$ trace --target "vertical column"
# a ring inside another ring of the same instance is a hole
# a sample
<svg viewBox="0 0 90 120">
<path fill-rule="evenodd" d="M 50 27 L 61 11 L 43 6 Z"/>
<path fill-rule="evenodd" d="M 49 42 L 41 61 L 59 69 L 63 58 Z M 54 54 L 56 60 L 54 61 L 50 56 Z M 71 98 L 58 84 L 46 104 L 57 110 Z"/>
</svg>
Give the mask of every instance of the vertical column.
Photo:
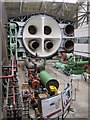
<svg viewBox="0 0 90 120">
<path fill-rule="evenodd" d="M 88 117 L 90 119 L 90 96 L 89 95 L 90 94 L 90 74 L 89 73 L 88 82 L 89 82 L 89 84 L 88 84 Z M 89 38 L 89 40 L 90 40 L 90 1 L 88 0 L 88 4 L 87 5 L 89 5 L 87 6 L 88 7 L 88 12 L 89 12 L 89 14 L 88 14 L 88 21 L 87 22 L 88 22 L 88 38 Z M 88 46 L 88 52 L 90 52 L 90 47 Z M 90 71 L 90 66 L 88 71 Z M 89 62 L 90 62 L 90 58 L 89 58 Z M 90 44 L 90 41 L 89 41 L 89 44 Z M 90 72 L 89 72 L 90 73 Z"/>
<path fill-rule="evenodd" d="M 90 21 L 90 13 L 89 15 L 90 9 L 90 5 L 89 7 L 90 3 L 90 2 L 87 2 L 87 25 Z"/>
<path fill-rule="evenodd" d="M 1 63 L 2 59 L 2 32 L 1 27 L 0 28 L 0 77 L 2 74 L 2 65 L 1 67 L 2 61 Z M 0 79 L 0 120 L 2 119 L 1 114 L 2 116 L 2 79 Z M 2 25 L 2 2 L 0 0 L 0 26 Z"/>
<path fill-rule="evenodd" d="M 5 25 L 7 24 L 7 13 L 5 12 L 7 12 L 4 5 L 4 2 L 2 2 L 2 12 L 1 10 L 2 14 L 1 12 L 2 16 L 2 22 L 0 28 L 1 26 L 2 34 L 2 55 L 3 63 L 4 65 L 8 65 L 8 55 L 7 46 L 8 48 L 7 43 L 7 29 Z M 4 0 L 0 0 L 2 1 Z"/>
</svg>

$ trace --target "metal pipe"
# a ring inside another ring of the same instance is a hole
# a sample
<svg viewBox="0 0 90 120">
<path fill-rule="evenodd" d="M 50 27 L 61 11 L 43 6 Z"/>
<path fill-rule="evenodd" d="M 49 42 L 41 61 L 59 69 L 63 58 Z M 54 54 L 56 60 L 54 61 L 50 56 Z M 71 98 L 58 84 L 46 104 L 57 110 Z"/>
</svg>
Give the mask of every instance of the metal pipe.
<svg viewBox="0 0 90 120">
<path fill-rule="evenodd" d="M 64 46 L 67 51 L 70 51 L 74 49 L 74 42 L 71 40 L 67 40 L 66 42 L 65 40 Z"/>
<path fill-rule="evenodd" d="M 89 64 L 89 61 L 77 61 L 76 64 L 78 65 L 82 65 Z"/>
<path fill-rule="evenodd" d="M 12 66 L 2 66 L 2 68 L 12 68 Z M 14 68 L 17 68 L 15 65 Z"/>
<path fill-rule="evenodd" d="M 34 40 L 29 41 L 28 45 L 30 49 L 31 48 L 33 50 L 37 49 L 39 47 L 39 43 L 40 42 L 36 41 L 36 39 L 32 39 Z"/>
<path fill-rule="evenodd" d="M 23 4 L 24 4 L 23 0 L 21 0 L 20 5 L 20 14 L 22 12 Z"/>
<path fill-rule="evenodd" d="M 45 43 L 45 49 L 48 50 L 52 48 L 53 46 L 53 42 L 50 40 L 46 40 Z"/>
<path fill-rule="evenodd" d="M 64 27 L 64 31 L 65 35 L 70 36 L 74 36 L 74 26 L 70 24 L 69 24 Z"/>
</svg>

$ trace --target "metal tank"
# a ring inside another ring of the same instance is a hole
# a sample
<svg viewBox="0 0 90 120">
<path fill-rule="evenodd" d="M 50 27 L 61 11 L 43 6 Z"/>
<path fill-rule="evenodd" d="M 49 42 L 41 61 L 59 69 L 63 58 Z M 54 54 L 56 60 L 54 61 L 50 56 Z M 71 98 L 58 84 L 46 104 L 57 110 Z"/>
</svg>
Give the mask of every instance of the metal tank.
<svg viewBox="0 0 90 120">
<path fill-rule="evenodd" d="M 55 86 L 58 90 L 59 86 L 59 82 L 55 79 L 57 78 L 52 77 L 48 72 L 44 70 L 45 71 L 41 71 L 39 75 L 40 77 L 41 82 L 45 88 L 46 87 L 49 91 L 50 87 L 51 86 Z"/>
</svg>

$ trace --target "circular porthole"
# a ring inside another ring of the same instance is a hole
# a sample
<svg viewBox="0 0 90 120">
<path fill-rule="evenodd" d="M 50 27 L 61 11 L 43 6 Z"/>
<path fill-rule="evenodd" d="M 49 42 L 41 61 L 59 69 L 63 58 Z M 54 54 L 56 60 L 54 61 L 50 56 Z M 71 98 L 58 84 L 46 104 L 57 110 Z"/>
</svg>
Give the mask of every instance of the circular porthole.
<svg viewBox="0 0 90 120">
<path fill-rule="evenodd" d="M 35 26 L 33 25 L 32 25 L 28 27 L 28 32 L 33 35 L 36 34 L 37 31 Z"/>
<path fill-rule="evenodd" d="M 49 35 L 51 32 L 52 31 L 50 27 L 48 26 L 44 26 L 44 34 Z"/>
<path fill-rule="evenodd" d="M 74 26 L 70 24 L 66 25 L 66 27 L 64 29 L 64 33 L 68 36 L 73 36 L 74 34 Z"/>
<path fill-rule="evenodd" d="M 70 51 L 74 49 L 74 42 L 71 40 L 67 40 L 65 43 L 65 49 L 68 51 Z"/>
<path fill-rule="evenodd" d="M 50 40 L 46 40 L 45 43 L 45 49 L 47 50 L 51 50 L 49 49 L 53 48 L 53 42 Z"/>
<path fill-rule="evenodd" d="M 31 48 L 33 50 L 37 49 L 39 46 L 39 44 L 36 39 L 32 39 L 34 40 L 29 41 L 28 45 L 30 49 Z"/>
</svg>

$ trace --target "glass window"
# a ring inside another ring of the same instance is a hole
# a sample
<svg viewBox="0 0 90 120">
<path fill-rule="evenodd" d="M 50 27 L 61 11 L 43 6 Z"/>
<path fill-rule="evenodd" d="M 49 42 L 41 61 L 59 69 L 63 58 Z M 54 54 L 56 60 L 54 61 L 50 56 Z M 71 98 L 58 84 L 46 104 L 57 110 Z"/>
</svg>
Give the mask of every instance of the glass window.
<svg viewBox="0 0 90 120">
<path fill-rule="evenodd" d="M 90 37 L 88 37 L 88 44 L 90 44 Z"/>
</svg>

